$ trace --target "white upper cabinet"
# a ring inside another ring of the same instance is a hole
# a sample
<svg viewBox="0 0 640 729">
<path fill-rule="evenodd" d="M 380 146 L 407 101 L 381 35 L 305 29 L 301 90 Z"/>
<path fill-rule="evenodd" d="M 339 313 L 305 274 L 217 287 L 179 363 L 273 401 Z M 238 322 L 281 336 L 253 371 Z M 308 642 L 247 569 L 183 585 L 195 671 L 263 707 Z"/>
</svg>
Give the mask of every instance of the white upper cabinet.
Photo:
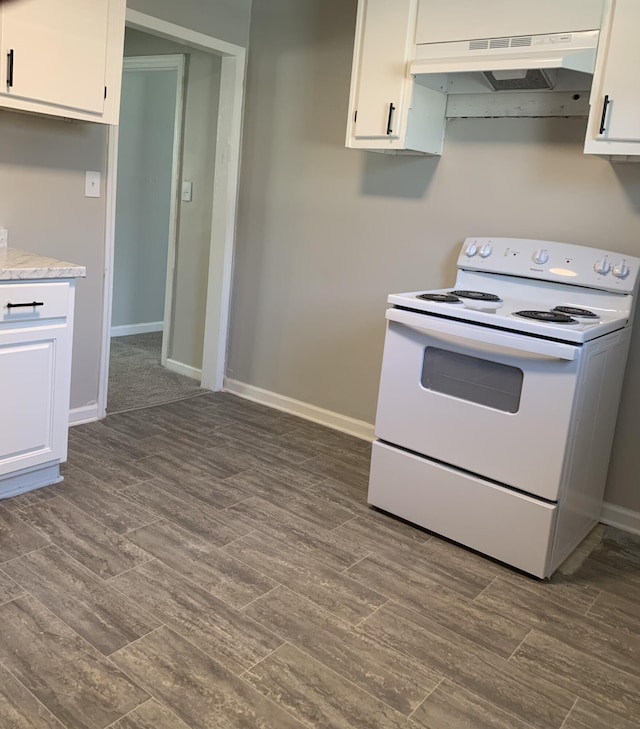
<svg viewBox="0 0 640 729">
<path fill-rule="evenodd" d="M 585 148 L 586 153 L 620 157 L 640 155 L 640 86 L 638 82 L 638 69 L 640 65 L 640 45 L 637 32 L 640 25 L 640 2 L 636 0 L 612 0 L 609 14 L 605 22 L 601 35 L 590 102 L 591 106 Z"/>
<path fill-rule="evenodd" d="M 119 100 L 125 5 L 124 0 L 13 0 L 0 5 L 0 105 L 11 108 L 48 114 L 117 124 Z"/>
<path fill-rule="evenodd" d="M 420 0 L 416 39 L 418 44 L 544 34 L 560 32 L 573 32 L 593 30 L 600 28 L 604 0 L 530 0 L 526 2 L 510 0 L 435 0 Z"/>
<path fill-rule="evenodd" d="M 415 55 L 415 28 L 419 0 L 361 0 L 358 9 L 346 146 L 356 148 L 392 152 L 403 151 L 434 154 L 440 154 L 444 127 L 444 106 L 446 99 L 443 94 L 415 85 L 408 69 Z"/>
</svg>

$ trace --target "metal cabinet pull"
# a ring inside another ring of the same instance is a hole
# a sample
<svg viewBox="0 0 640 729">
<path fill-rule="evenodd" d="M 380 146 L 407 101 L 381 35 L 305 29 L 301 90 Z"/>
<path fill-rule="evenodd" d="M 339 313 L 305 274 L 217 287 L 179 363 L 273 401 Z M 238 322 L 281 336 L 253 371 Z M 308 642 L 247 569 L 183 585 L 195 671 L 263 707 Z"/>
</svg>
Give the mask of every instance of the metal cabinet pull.
<svg viewBox="0 0 640 729">
<path fill-rule="evenodd" d="M 389 110 L 387 127 L 386 134 L 388 135 L 392 134 L 392 125 L 393 115 L 396 109 L 392 101 L 389 105 Z"/>
<path fill-rule="evenodd" d="M 45 302 L 31 301 L 33 302 L 19 303 L 13 303 L 9 302 L 5 305 L 7 309 L 18 308 L 36 307 L 43 306 Z"/>
<path fill-rule="evenodd" d="M 602 113 L 600 126 L 599 133 L 600 135 L 604 134 L 606 129 L 605 125 L 608 106 L 610 102 L 609 96 L 605 95 L 604 97 Z"/>
<path fill-rule="evenodd" d="M 13 85 L 14 56 L 14 50 L 11 48 L 7 54 L 7 78 L 6 82 L 8 87 L 12 87 Z"/>
</svg>

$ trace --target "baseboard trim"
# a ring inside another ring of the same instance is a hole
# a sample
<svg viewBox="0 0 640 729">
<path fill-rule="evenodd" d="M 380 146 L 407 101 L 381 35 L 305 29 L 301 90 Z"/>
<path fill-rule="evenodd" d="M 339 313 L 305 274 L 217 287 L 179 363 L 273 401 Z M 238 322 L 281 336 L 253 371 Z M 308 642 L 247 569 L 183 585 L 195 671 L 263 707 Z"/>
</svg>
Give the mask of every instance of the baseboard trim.
<svg viewBox="0 0 640 729">
<path fill-rule="evenodd" d="M 99 410 L 97 402 L 86 406 L 71 409 L 69 413 L 69 425 L 74 426 L 95 421 L 99 419 Z"/>
<path fill-rule="evenodd" d="M 127 336 L 132 335 L 163 331 L 164 321 L 159 321 L 157 322 L 151 322 L 136 324 L 112 326 L 110 332 L 111 337 Z"/>
<path fill-rule="evenodd" d="M 167 358 L 165 366 L 168 370 L 191 378 L 196 380 L 201 381 L 202 377 L 202 370 L 193 367 L 175 360 Z"/>
<path fill-rule="evenodd" d="M 323 408 L 229 378 L 225 378 L 224 385 L 224 390 L 239 396 L 300 417 L 371 442 L 374 438 L 374 425 Z"/>
<path fill-rule="evenodd" d="M 604 501 L 601 512 L 600 521 L 605 524 L 633 534 L 640 535 L 640 512 L 633 511 Z"/>
</svg>

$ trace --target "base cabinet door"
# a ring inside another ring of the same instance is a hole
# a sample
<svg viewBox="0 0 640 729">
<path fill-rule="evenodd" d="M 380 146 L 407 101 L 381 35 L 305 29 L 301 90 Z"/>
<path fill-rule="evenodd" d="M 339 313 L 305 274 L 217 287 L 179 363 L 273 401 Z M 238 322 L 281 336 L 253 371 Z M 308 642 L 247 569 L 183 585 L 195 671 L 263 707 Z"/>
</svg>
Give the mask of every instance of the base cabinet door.
<svg viewBox="0 0 640 729">
<path fill-rule="evenodd" d="M 0 477 L 15 471 L 29 468 L 53 461 L 63 460 L 66 454 L 66 441 L 69 389 L 66 382 L 68 378 L 67 331 L 66 325 L 0 332 L 0 399 L 2 414 L 0 425 Z"/>
<path fill-rule="evenodd" d="M 585 149 L 586 153 L 616 156 L 640 156 L 640 88 L 637 82 L 637 70 L 640 66 L 640 47 L 637 30 L 640 25 L 640 4 L 635 0 L 611 0 L 611 11 L 602 31 L 591 97 L 591 105 Z"/>
</svg>

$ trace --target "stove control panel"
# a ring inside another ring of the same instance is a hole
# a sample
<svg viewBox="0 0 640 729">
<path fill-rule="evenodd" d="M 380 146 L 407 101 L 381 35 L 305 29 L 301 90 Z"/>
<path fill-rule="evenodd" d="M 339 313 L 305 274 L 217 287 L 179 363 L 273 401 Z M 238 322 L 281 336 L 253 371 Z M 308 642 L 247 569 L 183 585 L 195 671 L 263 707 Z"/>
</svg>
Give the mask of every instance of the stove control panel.
<svg viewBox="0 0 640 729">
<path fill-rule="evenodd" d="M 634 293 L 637 287 L 640 271 L 640 259 L 605 250 L 557 242 L 508 238 L 466 238 L 458 260 L 458 268 L 516 276 L 596 288 L 619 293 Z"/>
</svg>

